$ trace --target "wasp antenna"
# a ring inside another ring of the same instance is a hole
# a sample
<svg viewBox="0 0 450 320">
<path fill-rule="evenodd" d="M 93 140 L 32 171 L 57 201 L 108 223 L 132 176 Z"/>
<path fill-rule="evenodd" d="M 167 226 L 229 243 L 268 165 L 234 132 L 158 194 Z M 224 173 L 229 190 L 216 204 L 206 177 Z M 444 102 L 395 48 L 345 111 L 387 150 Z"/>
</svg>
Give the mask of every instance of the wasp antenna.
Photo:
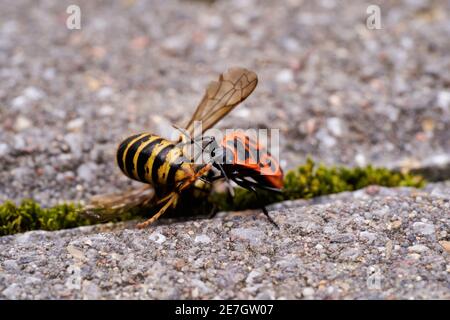
<svg viewBox="0 0 450 320">
<path fill-rule="evenodd" d="M 180 140 L 183 136 L 186 137 L 189 142 L 192 143 L 194 142 L 192 138 L 186 129 L 179 127 L 178 125 L 172 124 L 173 129 L 174 128 L 181 133 Z M 183 143 L 186 144 L 188 143 Z"/>
<path fill-rule="evenodd" d="M 199 177 L 199 181 L 200 180 L 206 183 L 211 184 L 211 181 L 208 180 L 202 177 Z"/>
<path fill-rule="evenodd" d="M 180 131 L 180 133 L 188 137 L 190 137 L 189 133 L 185 130 L 187 129 L 182 128 L 175 124 L 172 124 L 172 128 L 173 126 L 176 130 Z"/>
<path fill-rule="evenodd" d="M 197 142 L 202 140 L 201 136 L 198 140 L 197 138 L 193 139 L 187 131 L 187 130 L 178 126 L 174 124 L 171 125 L 181 133 L 180 140 L 183 141 L 182 136 L 186 137 L 186 141 L 185 142 L 181 142 L 176 145 L 180 148 L 182 148 L 187 145 L 194 144 L 203 151 L 205 149 Z M 202 154 L 200 153 L 201 154 L 194 155 L 194 162 L 197 161 L 198 157 Z"/>
</svg>

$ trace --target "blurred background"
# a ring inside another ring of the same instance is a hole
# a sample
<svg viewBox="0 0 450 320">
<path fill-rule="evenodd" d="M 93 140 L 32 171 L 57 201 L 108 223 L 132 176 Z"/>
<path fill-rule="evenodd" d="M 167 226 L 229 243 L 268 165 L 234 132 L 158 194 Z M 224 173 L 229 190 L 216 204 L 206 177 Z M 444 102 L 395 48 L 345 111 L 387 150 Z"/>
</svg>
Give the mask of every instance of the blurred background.
<svg viewBox="0 0 450 320">
<path fill-rule="evenodd" d="M 200 99 L 207 83 L 232 66 L 244 66 L 257 72 L 260 83 L 252 96 L 219 123 L 218 128 L 277 128 L 281 130 L 281 162 L 286 170 L 303 163 L 308 155 L 320 162 L 353 166 L 374 165 L 395 168 L 446 166 L 450 161 L 450 2 L 442 0 L 365 1 L 307 0 L 274 1 L 269 0 L 213 1 L 176 0 L 162 1 L 45 1 L 0 1 L 0 201 L 31 197 L 46 206 L 65 200 L 85 200 L 94 194 L 123 190 L 132 184 L 116 167 L 114 155 L 119 141 L 132 133 L 147 131 L 164 135 L 170 134 L 170 123 L 182 125 L 188 120 Z M 80 29 L 67 29 L 67 7 L 75 4 L 81 9 Z M 367 28 L 369 5 L 379 5 L 381 29 Z"/>
</svg>

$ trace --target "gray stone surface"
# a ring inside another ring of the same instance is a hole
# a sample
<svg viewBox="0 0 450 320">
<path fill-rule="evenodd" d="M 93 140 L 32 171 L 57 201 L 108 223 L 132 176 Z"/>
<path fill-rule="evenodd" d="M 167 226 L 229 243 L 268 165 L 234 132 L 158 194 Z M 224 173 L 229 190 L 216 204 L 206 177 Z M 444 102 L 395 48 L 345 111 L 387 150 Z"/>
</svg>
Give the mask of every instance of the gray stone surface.
<svg viewBox="0 0 450 320">
<path fill-rule="evenodd" d="M 85 0 L 77 2 L 81 9 L 81 30 L 69 30 L 65 27 L 66 9 L 73 1 L 49 1 L 17 0 L 2 2 L 0 13 L 0 201 L 30 197 L 45 205 L 51 205 L 62 200 L 85 200 L 94 194 L 123 190 L 132 184 L 115 166 L 114 155 L 118 141 L 133 133 L 146 130 L 168 136 L 171 123 L 183 124 L 192 113 L 202 94 L 206 84 L 230 66 L 242 65 L 255 70 L 261 81 L 251 97 L 219 124 L 220 128 L 277 128 L 281 130 L 281 161 L 286 170 L 304 162 L 306 154 L 330 164 L 363 165 L 369 163 L 391 167 L 448 167 L 450 144 L 450 54 L 449 1 L 377 1 L 381 8 L 382 30 L 366 29 L 367 3 L 347 0 L 305 1 L 244 1 L 119 1 L 112 3 Z"/>
<path fill-rule="evenodd" d="M 73 1 L 2 1 L 0 13 L 0 202 L 31 197 L 46 207 L 65 200 L 86 201 L 91 195 L 123 190 L 134 184 L 120 173 L 113 160 L 118 141 L 135 132 L 149 131 L 169 137 L 171 123 L 183 124 L 188 119 L 203 92 L 205 85 L 230 66 L 243 65 L 258 72 L 260 83 L 252 96 L 219 124 L 219 128 L 278 128 L 281 132 L 281 163 L 286 170 L 303 162 L 308 154 L 329 164 L 364 165 L 368 163 L 390 167 L 416 168 L 441 181 L 450 177 L 450 47 L 449 2 L 436 0 L 406 1 L 377 1 L 381 8 L 382 30 L 370 30 L 365 27 L 367 3 L 355 1 L 268 1 L 118 1 L 106 4 L 99 1 L 77 1 L 82 11 L 82 29 L 70 31 L 65 27 L 66 9 Z M 431 184 L 424 190 L 369 188 L 361 191 L 273 205 L 271 213 L 282 229 L 277 230 L 262 217 L 251 212 L 218 215 L 215 219 L 163 224 L 144 230 L 136 230 L 133 223 L 96 226 L 56 232 L 33 232 L 0 238 L 0 299 L 42 298 L 303 298 L 310 299 L 333 298 L 450 298 L 449 277 L 449 183 Z"/>
<path fill-rule="evenodd" d="M 220 214 L 214 219 L 183 222 L 166 221 L 145 230 L 135 230 L 135 222 L 94 226 L 54 232 L 36 231 L 0 238 L 0 298 L 9 299 L 41 298 L 125 299 L 153 298 L 164 299 L 196 299 L 213 298 L 236 299 L 358 299 L 450 299 L 450 188 L 444 184 L 429 186 L 441 189 L 441 195 L 431 195 L 423 190 L 370 187 L 353 193 L 345 193 L 308 201 L 285 202 L 273 206 L 270 214 L 281 225 L 278 231 L 261 214 L 253 211 Z"/>
</svg>

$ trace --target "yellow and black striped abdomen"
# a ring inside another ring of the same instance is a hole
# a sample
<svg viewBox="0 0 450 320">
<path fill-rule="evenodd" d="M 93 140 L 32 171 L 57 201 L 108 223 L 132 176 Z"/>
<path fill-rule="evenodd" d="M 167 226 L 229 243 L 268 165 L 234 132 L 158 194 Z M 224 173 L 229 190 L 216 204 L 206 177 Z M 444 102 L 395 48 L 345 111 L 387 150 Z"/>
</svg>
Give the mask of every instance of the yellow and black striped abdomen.
<svg viewBox="0 0 450 320">
<path fill-rule="evenodd" d="M 182 168 L 184 163 L 189 161 L 184 157 L 181 149 L 177 147 L 171 142 L 156 135 L 148 133 L 142 133 L 130 137 L 124 140 L 119 146 L 117 153 L 117 161 L 118 165 L 124 174 L 135 180 L 151 184 L 156 187 L 162 186 L 166 187 L 174 184 L 185 177 L 185 172 Z"/>
</svg>

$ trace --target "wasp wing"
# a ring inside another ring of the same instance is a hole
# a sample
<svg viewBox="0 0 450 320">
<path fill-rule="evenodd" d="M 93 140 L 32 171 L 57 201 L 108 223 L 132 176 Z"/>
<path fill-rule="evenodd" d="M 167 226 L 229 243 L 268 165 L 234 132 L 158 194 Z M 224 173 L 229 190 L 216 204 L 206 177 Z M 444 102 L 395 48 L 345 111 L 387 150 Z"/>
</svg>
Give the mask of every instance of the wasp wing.
<svg viewBox="0 0 450 320">
<path fill-rule="evenodd" d="M 123 217 L 124 214 L 135 216 L 141 211 L 146 210 L 151 207 L 156 203 L 154 196 L 154 190 L 151 185 L 147 184 L 138 189 L 131 189 L 125 192 L 111 194 L 107 194 L 95 196 L 90 199 L 90 203 L 79 212 L 86 217 L 101 222 L 111 221 L 118 218 Z"/>
<path fill-rule="evenodd" d="M 244 68 L 236 67 L 231 69 L 220 75 L 218 81 L 214 81 L 210 82 L 203 97 L 194 114 L 185 129 L 192 137 L 194 133 L 194 121 L 202 121 L 202 131 L 204 132 L 210 128 L 223 118 L 227 114 L 237 105 L 248 97 L 252 93 L 256 86 L 258 81 L 256 73 Z"/>
</svg>

